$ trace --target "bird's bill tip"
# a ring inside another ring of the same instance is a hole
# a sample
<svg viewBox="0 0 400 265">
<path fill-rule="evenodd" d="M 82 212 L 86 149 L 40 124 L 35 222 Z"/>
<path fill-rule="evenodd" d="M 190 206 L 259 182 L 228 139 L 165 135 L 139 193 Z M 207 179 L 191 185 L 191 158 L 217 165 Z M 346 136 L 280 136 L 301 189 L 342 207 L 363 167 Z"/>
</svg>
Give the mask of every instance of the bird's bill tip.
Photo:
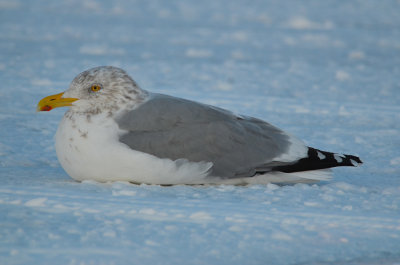
<svg viewBox="0 0 400 265">
<path fill-rule="evenodd" d="M 71 106 L 74 101 L 79 100 L 76 98 L 63 98 L 64 93 L 61 93 L 49 96 L 48 96 L 40 100 L 37 106 L 37 111 L 49 111 L 55 108 L 67 106 Z"/>
</svg>

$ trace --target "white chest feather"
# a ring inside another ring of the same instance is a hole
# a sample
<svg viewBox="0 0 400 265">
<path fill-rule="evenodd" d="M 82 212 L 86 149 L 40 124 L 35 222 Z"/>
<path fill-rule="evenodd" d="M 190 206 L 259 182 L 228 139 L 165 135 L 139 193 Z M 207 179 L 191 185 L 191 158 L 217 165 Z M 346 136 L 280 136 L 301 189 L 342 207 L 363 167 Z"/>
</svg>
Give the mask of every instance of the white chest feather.
<svg viewBox="0 0 400 265">
<path fill-rule="evenodd" d="M 62 166 L 69 175 L 73 178 L 80 181 L 84 180 L 109 181 L 127 181 L 139 183 L 160 184 L 177 184 L 184 183 L 189 184 L 202 183 L 206 177 L 210 168 L 212 167 L 212 163 L 203 162 L 197 163 L 186 161 L 173 161 L 169 159 L 161 159 L 149 154 L 133 150 L 118 140 L 121 133 L 123 133 L 113 119 L 100 115 L 93 115 L 89 118 L 85 115 L 76 114 L 71 116 L 66 114 L 63 118 L 58 128 L 56 135 L 56 150 L 58 158 Z"/>
</svg>

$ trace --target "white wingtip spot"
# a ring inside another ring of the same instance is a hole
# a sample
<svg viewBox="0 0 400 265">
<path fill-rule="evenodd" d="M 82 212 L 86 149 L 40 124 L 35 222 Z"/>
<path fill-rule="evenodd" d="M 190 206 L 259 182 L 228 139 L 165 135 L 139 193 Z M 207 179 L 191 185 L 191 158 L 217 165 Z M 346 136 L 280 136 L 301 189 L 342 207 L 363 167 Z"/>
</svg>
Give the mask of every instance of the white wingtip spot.
<svg viewBox="0 0 400 265">
<path fill-rule="evenodd" d="M 334 154 L 334 159 L 339 163 L 340 163 L 344 160 L 343 159 L 340 155 L 336 154 Z"/>
<path fill-rule="evenodd" d="M 325 155 L 318 151 L 317 152 L 318 158 L 321 160 L 325 159 L 327 157 Z"/>
<path fill-rule="evenodd" d="M 352 159 L 350 159 L 351 164 L 356 167 L 360 166 L 359 165 L 359 163 Z"/>
</svg>

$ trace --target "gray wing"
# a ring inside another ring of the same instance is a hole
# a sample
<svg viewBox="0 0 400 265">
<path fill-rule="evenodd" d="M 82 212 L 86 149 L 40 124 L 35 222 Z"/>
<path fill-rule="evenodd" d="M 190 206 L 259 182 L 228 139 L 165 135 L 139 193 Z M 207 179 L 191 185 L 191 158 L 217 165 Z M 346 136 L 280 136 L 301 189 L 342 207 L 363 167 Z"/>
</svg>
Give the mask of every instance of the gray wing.
<svg viewBox="0 0 400 265">
<path fill-rule="evenodd" d="M 161 158 L 168 158 L 173 160 L 184 159 L 195 162 L 205 161 L 214 163 L 211 175 L 225 178 L 244 177 L 252 176 L 259 171 L 265 172 L 277 165 L 273 159 L 288 151 L 290 145 L 289 136 L 275 127 L 263 121 L 254 118 L 237 116 L 229 111 L 183 99 L 157 94 L 153 94 L 149 100 L 135 109 L 125 114 L 117 120 L 119 127 L 128 132 L 120 137 L 120 141 L 133 149 L 151 154 Z"/>
</svg>

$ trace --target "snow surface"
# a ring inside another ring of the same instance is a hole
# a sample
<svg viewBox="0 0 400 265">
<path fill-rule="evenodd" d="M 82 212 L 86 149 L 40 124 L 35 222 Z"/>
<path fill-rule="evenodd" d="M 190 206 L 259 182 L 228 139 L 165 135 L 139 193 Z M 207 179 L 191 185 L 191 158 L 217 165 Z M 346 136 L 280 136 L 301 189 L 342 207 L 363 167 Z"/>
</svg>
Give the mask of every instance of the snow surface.
<svg viewBox="0 0 400 265">
<path fill-rule="evenodd" d="M 400 264 L 400 15 L 400 2 L 396 0 L 302 1 L 242 1 L 236 0 L 174 1 L 110 1 L 80 0 L 56 1 L 0 1 L 0 264 Z M 42 97 L 65 90 L 74 76 L 85 69 L 100 65 L 113 65 L 126 69 L 144 89 L 188 98 L 264 119 L 296 135 L 310 145 L 325 150 L 359 155 L 365 162 L 360 168 L 335 168 L 333 180 L 316 185 L 192 186 L 178 186 L 166 187 L 117 183 L 76 182 L 70 179 L 59 165 L 55 153 L 53 136 L 65 109 L 59 109 L 46 113 L 35 113 L 36 104 Z"/>
</svg>

